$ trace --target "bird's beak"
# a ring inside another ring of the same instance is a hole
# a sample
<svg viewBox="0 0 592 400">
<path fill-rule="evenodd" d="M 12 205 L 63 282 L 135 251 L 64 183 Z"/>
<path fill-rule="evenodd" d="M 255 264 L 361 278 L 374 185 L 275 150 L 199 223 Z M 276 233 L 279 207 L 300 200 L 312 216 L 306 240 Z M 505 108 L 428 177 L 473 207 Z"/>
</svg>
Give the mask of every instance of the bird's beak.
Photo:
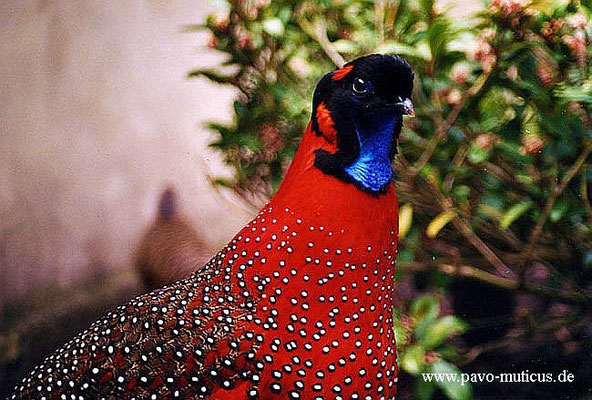
<svg viewBox="0 0 592 400">
<path fill-rule="evenodd" d="M 414 108 L 413 104 L 409 98 L 405 98 L 405 99 L 395 104 L 395 106 L 401 113 L 406 115 L 413 116 L 415 115 Z"/>
</svg>

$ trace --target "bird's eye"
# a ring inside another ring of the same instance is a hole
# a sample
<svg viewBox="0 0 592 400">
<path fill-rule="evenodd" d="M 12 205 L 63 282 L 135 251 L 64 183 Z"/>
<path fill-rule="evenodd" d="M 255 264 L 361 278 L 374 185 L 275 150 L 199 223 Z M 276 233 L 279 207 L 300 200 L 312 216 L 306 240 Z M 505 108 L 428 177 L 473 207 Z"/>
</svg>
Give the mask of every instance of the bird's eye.
<svg viewBox="0 0 592 400">
<path fill-rule="evenodd" d="M 352 85 L 352 89 L 355 94 L 366 94 L 369 90 L 368 83 L 363 80 L 360 78 L 356 78 L 353 83 Z"/>
</svg>

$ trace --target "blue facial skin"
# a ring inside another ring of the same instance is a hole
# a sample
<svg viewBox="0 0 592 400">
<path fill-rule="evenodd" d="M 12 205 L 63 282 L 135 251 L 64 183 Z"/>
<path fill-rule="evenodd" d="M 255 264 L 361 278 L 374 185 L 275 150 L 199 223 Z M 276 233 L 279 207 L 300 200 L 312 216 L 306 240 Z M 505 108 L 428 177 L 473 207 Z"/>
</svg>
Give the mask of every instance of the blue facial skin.
<svg viewBox="0 0 592 400">
<path fill-rule="evenodd" d="M 363 187 L 368 190 L 375 192 L 379 191 L 392 179 L 392 170 L 391 163 L 389 159 L 389 153 L 393 137 L 395 125 L 400 117 L 402 116 L 388 113 L 391 115 L 383 115 L 379 117 L 374 121 L 356 124 L 356 130 L 360 146 L 360 150 L 358 158 L 355 162 L 345 168 L 345 172 L 354 180 Z"/>
</svg>

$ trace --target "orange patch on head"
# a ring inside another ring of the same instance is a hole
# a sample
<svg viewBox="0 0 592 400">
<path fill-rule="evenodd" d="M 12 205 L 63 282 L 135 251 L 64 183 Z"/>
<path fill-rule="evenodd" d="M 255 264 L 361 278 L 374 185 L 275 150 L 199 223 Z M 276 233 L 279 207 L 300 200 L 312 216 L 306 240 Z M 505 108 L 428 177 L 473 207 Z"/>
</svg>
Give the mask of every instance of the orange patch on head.
<svg viewBox="0 0 592 400">
<path fill-rule="evenodd" d="M 353 68 L 353 65 L 348 65 L 333 72 L 332 78 L 335 82 L 336 81 L 340 80 L 346 77 Z"/>
<path fill-rule="evenodd" d="M 322 134 L 326 139 L 329 143 L 334 144 L 336 141 L 337 132 L 334 126 L 334 122 L 332 118 L 331 113 L 326 107 L 324 103 L 320 103 L 317 108 L 316 113 L 316 117 L 318 126 Z"/>
</svg>

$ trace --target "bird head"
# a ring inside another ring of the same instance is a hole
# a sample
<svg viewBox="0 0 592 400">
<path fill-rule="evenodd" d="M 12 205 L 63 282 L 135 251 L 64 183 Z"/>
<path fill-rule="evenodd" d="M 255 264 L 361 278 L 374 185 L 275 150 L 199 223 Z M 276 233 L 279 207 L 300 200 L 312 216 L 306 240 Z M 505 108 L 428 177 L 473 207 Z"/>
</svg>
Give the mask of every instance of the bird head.
<svg viewBox="0 0 592 400">
<path fill-rule="evenodd" d="M 311 128 L 314 134 L 323 139 L 321 144 L 314 152 L 314 166 L 323 172 L 355 185 L 367 192 L 378 194 L 383 191 L 392 178 L 392 170 L 391 163 L 395 156 L 403 115 L 414 115 L 413 105 L 410 99 L 413 85 L 414 73 L 407 62 L 397 56 L 374 54 L 359 58 L 346 64 L 341 68 L 327 74 L 320 80 L 314 92 Z"/>
</svg>

